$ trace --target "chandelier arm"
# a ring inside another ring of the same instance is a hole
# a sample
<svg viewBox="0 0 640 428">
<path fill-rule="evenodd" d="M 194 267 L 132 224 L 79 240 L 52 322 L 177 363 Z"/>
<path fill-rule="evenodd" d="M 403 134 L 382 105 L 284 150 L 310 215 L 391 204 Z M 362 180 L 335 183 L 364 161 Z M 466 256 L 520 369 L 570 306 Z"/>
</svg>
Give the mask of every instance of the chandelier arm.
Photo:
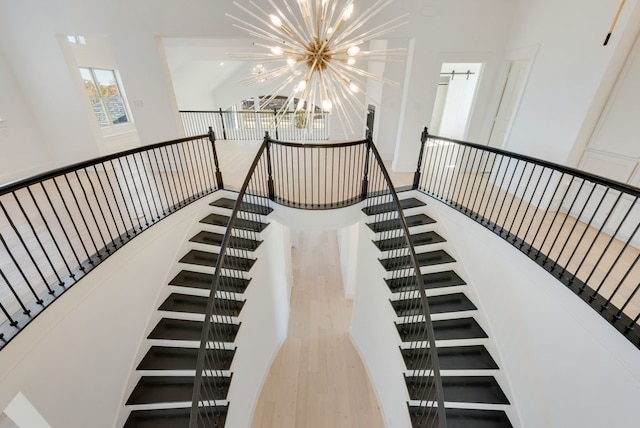
<svg viewBox="0 0 640 428">
<path fill-rule="evenodd" d="M 350 71 L 345 69 L 341 70 L 333 64 L 328 64 L 328 68 L 330 68 L 333 72 L 337 76 L 341 79 L 343 84 L 347 85 L 353 81 L 354 79 L 358 81 L 358 83 L 363 84 L 363 81 L 358 79 L 355 74 Z"/>
<path fill-rule="evenodd" d="M 256 83 L 262 80 L 270 80 L 277 79 L 286 74 L 289 70 L 289 66 L 282 66 L 263 74 L 257 75 L 252 76 L 241 80 L 237 82 L 241 84 Z M 295 75 L 291 74 L 291 79 L 295 78 Z"/>
<path fill-rule="evenodd" d="M 254 36 L 273 43 L 281 43 L 287 46 L 294 48 L 299 48 L 293 40 L 292 38 L 288 41 L 284 40 L 276 35 L 275 35 L 248 22 L 242 20 L 231 15 L 228 16 L 253 29 L 243 27 L 237 24 L 233 24 L 234 27 L 241 29 Z"/>
<path fill-rule="evenodd" d="M 335 12 L 337 9 L 338 2 L 333 2 L 330 13 L 324 20 L 323 25 L 322 35 L 322 39 L 325 40 L 328 38 L 329 34 L 329 28 L 331 28 L 335 18 Z"/>
<path fill-rule="evenodd" d="M 232 3 L 257 21 L 261 23 L 267 23 L 265 24 L 273 30 L 273 25 L 268 21 L 266 21 L 259 16 L 248 8 L 242 5 L 235 1 Z M 249 25 L 263 32 L 270 34 L 269 32 L 254 25 L 244 20 L 235 17 L 228 13 L 226 15 L 244 24 Z M 264 13 L 268 16 L 265 12 L 252 1 L 249 2 L 260 11 Z"/>
<path fill-rule="evenodd" d="M 386 7 L 394 1 L 392 0 L 378 0 L 373 6 L 363 13 L 340 32 L 336 32 L 335 43 L 339 43 L 347 37 L 352 33 L 363 26 L 367 22 L 374 17 L 381 11 Z"/>
<path fill-rule="evenodd" d="M 288 16 L 282 16 L 287 24 L 289 24 L 302 40 L 301 46 L 307 44 L 304 42 L 305 36 L 300 29 L 304 28 L 303 27 L 287 0 L 282 0 L 285 6 L 291 17 L 291 22 Z M 272 0 L 269 1 L 273 3 Z"/>
<path fill-rule="evenodd" d="M 276 88 L 273 92 L 266 100 L 266 101 L 261 102 L 262 106 L 267 105 L 278 96 L 280 92 L 284 90 L 284 88 L 290 84 L 293 79 L 293 76 L 290 76 L 284 80 L 280 86 Z"/>
<path fill-rule="evenodd" d="M 268 0 L 272 6 L 280 16 L 286 27 L 291 32 L 290 37 L 296 41 L 301 49 L 307 44 L 304 40 L 304 36 L 298 29 L 301 25 L 294 14 L 289 5 L 288 2 L 284 1 L 286 6 L 294 20 L 293 24 L 288 18 L 275 3 L 273 0 Z M 283 32 L 287 33 L 283 29 Z"/>
<path fill-rule="evenodd" d="M 346 135 L 345 124 L 348 128 L 351 134 L 354 132 L 353 126 L 352 126 L 349 114 L 346 110 L 342 102 L 342 98 L 337 96 L 337 89 L 332 89 L 333 97 L 336 101 L 336 108 L 341 112 L 338 116 L 342 126 Z M 342 89 L 342 86 L 338 84 L 334 86 L 339 89 Z M 343 117 L 347 119 L 346 122 L 343 119 Z"/>
<path fill-rule="evenodd" d="M 311 13 L 308 1 L 297 1 L 298 5 L 305 25 L 309 36 L 313 34 L 313 25 Z"/>
<path fill-rule="evenodd" d="M 379 76 L 361 69 L 342 64 L 336 65 L 345 69 L 362 76 L 366 77 L 383 84 L 389 84 L 395 87 L 399 87 L 398 82 Z"/>
<path fill-rule="evenodd" d="M 264 10 L 256 3 L 252 0 L 249 2 L 257 9 L 267 18 L 266 23 L 271 29 L 275 33 L 272 33 L 275 41 L 280 43 L 279 37 L 284 37 L 288 38 L 291 43 L 292 41 L 294 45 L 298 44 L 300 48 L 304 48 L 305 42 L 302 40 L 305 38 L 291 32 L 290 24 L 284 15 L 275 3 L 271 0 L 269 0 L 270 3 L 281 17 L 285 19 L 285 23 L 279 27 L 271 23 L 270 14 Z"/>
<path fill-rule="evenodd" d="M 392 48 L 390 49 L 380 49 L 364 51 L 360 51 L 358 54 L 358 57 L 366 56 L 370 58 L 374 57 L 378 55 L 392 55 L 397 56 L 406 55 L 407 51 L 406 48 Z"/>
<path fill-rule="evenodd" d="M 335 47 L 336 50 L 343 49 L 351 45 L 356 45 L 364 43 L 364 42 L 381 36 L 387 34 L 404 25 L 408 24 L 408 21 L 397 22 L 407 17 L 407 15 L 404 15 L 399 17 L 395 18 L 368 31 L 363 33 L 359 36 L 357 41 L 347 40 L 343 42 L 336 40 Z"/>
<path fill-rule="evenodd" d="M 336 86 L 342 94 L 344 100 L 348 102 L 352 110 L 357 114 L 358 110 L 356 106 L 352 103 L 351 99 L 352 97 L 354 101 L 358 101 L 357 95 L 350 90 L 345 89 L 346 84 L 351 83 L 351 79 L 347 76 L 346 76 L 338 70 L 332 67 L 334 74 L 332 77 L 337 84 Z M 343 80 L 343 82 L 339 82 L 338 77 Z"/>
</svg>

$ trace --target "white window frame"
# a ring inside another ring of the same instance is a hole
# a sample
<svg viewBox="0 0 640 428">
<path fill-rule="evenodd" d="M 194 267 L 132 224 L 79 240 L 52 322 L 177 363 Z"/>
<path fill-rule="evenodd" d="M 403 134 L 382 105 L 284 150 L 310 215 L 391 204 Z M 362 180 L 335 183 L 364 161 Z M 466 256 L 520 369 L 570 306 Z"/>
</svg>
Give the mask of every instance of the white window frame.
<svg viewBox="0 0 640 428">
<path fill-rule="evenodd" d="M 113 69 L 94 67 L 79 67 L 80 70 L 87 70 L 90 74 L 100 102 L 103 111 L 109 123 L 107 124 L 102 124 L 96 116 L 96 120 L 101 128 L 124 125 L 122 124 L 129 124 L 133 122 L 128 103 L 124 94 L 117 70 Z M 121 99 L 127 121 L 123 122 L 115 123 L 107 106 L 104 98 L 100 90 L 97 77 L 95 73 L 96 70 L 103 71 L 108 71 L 113 73 L 115 79 L 115 83 L 118 90 L 118 93 Z M 84 83 L 84 77 L 81 77 Z"/>
</svg>

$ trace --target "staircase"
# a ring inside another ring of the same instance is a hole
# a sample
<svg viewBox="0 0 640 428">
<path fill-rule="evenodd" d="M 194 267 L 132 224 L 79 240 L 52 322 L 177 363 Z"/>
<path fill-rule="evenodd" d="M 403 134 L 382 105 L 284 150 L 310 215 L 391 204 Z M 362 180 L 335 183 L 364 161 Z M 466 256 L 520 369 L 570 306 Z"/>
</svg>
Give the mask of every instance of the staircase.
<svg viewBox="0 0 640 428">
<path fill-rule="evenodd" d="M 148 350 L 137 366 L 136 373 L 139 379 L 126 403 L 131 412 L 124 425 L 125 428 L 189 428 L 189 423 L 196 365 L 205 313 L 218 254 L 235 201 L 231 197 L 219 197 L 209 204 L 211 211 L 198 222 L 201 230 L 189 239 L 188 250 L 178 261 L 179 272 L 168 284 L 168 296 L 158 308 L 160 319 L 147 337 Z M 228 407 L 227 393 L 232 380 L 232 364 L 235 352 L 234 341 L 241 325 L 239 319 L 244 303 L 243 294 L 250 282 L 249 273 L 256 259 L 234 255 L 234 250 L 247 250 L 251 254 L 262 242 L 246 238 L 233 239 L 233 246 L 225 257 L 225 269 L 240 270 L 223 282 L 217 292 L 214 307 L 214 321 L 219 323 L 219 338 L 209 350 L 209 361 L 215 361 L 215 376 L 203 377 L 207 387 L 202 389 L 210 395 L 203 398 L 215 404 L 215 410 L 219 418 L 219 425 L 223 427 Z M 267 226 L 267 222 L 239 219 L 234 226 L 234 235 L 246 236 L 245 231 L 261 231 Z M 265 208 L 243 203 L 240 212 L 264 215 L 269 215 Z"/>
<path fill-rule="evenodd" d="M 446 250 L 446 239 L 436 231 L 436 222 L 426 214 L 426 204 L 415 198 L 400 194 L 401 201 L 422 272 L 432 318 L 441 371 L 448 428 L 508 428 L 512 426 L 506 412 L 510 403 L 495 377 L 500 369 L 486 347 L 490 338 L 477 320 L 478 308 L 469 297 L 469 286 L 456 271 L 456 261 Z M 394 279 L 385 280 L 392 294 L 390 302 L 396 314 L 396 326 L 401 342 L 400 350 L 406 366 L 405 379 L 409 396 L 408 410 L 414 427 L 429 426 L 429 421 L 423 421 L 421 417 L 425 411 L 424 402 L 435 399 L 435 395 L 424 396 L 424 391 L 429 391 L 433 379 L 423 374 L 432 368 L 430 360 L 421 357 L 420 347 L 427 345 L 416 341 L 424 339 L 424 323 L 420 321 L 419 297 L 415 280 L 394 275 Z M 388 251 L 404 244 L 404 237 L 381 240 L 381 234 L 401 228 L 400 220 L 390 218 L 376 222 L 373 216 L 393 212 L 394 208 L 390 203 L 366 207 L 363 211 L 373 220 L 367 225 L 377 234 L 374 243 L 380 251 L 380 262 L 391 277 L 391 272 L 402 269 L 409 275 L 411 262 L 408 256 L 390 257 Z"/>
</svg>

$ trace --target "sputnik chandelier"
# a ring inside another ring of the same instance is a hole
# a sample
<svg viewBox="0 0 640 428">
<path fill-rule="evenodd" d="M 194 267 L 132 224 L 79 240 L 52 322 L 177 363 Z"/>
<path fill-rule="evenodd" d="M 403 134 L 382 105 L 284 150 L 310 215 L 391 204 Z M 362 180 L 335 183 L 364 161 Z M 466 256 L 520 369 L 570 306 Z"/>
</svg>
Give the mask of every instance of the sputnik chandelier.
<svg viewBox="0 0 640 428">
<path fill-rule="evenodd" d="M 406 49 L 364 50 L 367 42 L 380 37 L 405 24 L 406 14 L 369 29 L 362 28 L 394 0 L 379 0 L 355 17 L 356 10 L 353 0 L 291 0 L 297 4 L 297 9 L 291 6 L 290 0 L 281 0 L 281 7 L 272 0 L 268 0 L 269 11 L 265 10 L 254 1 L 250 0 L 251 9 L 234 1 L 235 5 L 249 16 L 245 20 L 226 14 L 235 21 L 234 26 L 259 39 L 253 45 L 265 51 L 259 52 L 230 54 L 233 58 L 272 64 L 266 72 L 244 79 L 239 83 L 248 84 L 269 81 L 271 85 L 271 94 L 260 100 L 262 109 L 280 94 L 290 94 L 278 113 L 284 114 L 291 104 L 297 113 L 328 112 L 337 111 L 344 129 L 346 124 L 353 133 L 353 118 L 363 117 L 365 95 L 361 89 L 366 88 L 367 79 L 382 83 L 398 84 L 361 68 L 368 66 L 365 60 L 388 61 L 389 56 L 404 54 Z"/>
</svg>

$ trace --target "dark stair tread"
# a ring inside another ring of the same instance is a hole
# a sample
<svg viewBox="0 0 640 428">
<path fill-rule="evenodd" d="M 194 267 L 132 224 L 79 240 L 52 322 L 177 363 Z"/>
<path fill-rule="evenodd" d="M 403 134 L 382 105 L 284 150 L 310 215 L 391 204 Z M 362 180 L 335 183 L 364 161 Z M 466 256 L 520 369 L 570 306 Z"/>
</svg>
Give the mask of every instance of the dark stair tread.
<svg viewBox="0 0 640 428">
<path fill-rule="evenodd" d="M 457 409 L 452 408 L 445 409 L 447 421 L 447 428 L 511 428 L 513 427 L 504 411 L 496 410 Z M 431 426 L 429 421 L 419 416 L 425 409 L 417 406 L 409 406 L 409 411 L 411 418 L 413 427 L 423 426 L 421 427 Z"/>
<path fill-rule="evenodd" d="M 424 274 L 422 275 L 425 289 L 433 289 L 453 286 L 466 285 L 465 281 L 453 271 L 449 270 L 447 271 Z M 413 291 L 417 289 L 415 280 L 415 276 L 412 276 L 388 279 L 386 281 L 391 291 L 395 293 L 409 291 Z"/>
<path fill-rule="evenodd" d="M 194 376 L 142 376 L 135 387 L 128 399 L 126 405 L 161 403 L 172 403 L 191 402 L 193 393 L 194 383 Z M 203 387 L 204 400 L 226 400 L 229 387 L 231 381 L 231 377 L 218 377 L 214 378 L 205 376 L 203 378 Z"/>
<path fill-rule="evenodd" d="M 171 285 L 201 289 L 210 289 L 211 287 L 214 275 L 212 274 L 202 273 L 185 270 L 181 270 L 169 283 Z M 249 279 L 222 276 L 223 280 L 218 284 L 218 290 L 223 291 L 227 291 L 239 293 L 243 293 L 250 281 Z"/>
<path fill-rule="evenodd" d="M 394 202 L 387 202 L 385 203 L 371 206 L 363 208 L 362 210 L 365 214 L 369 215 L 373 215 L 387 213 L 396 211 L 396 207 Z M 406 199 L 401 199 L 399 200 L 402 210 L 424 206 L 427 204 L 415 198 L 408 198 Z"/>
<path fill-rule="evenodd" d="M 190 428 L 190 417 L 191 407 L 186 408 L 149 410 L 140 410 L 132 411 L 124 425 L 123 428 Z M 221 406 L 209 407 L 205 409 L 201 408 L 200 413 L 204 416 L 213 409 L 220 414 L 219 426 L 222 427 L 225 425 L 228 406 Z"/>
<path fill-rule="evenodd" d="M 251 231 L 260 232 L 266 228 L 269 224 L 256 221 L 246 219 L 242 218 L 238 218 L 234 224 L 233 229 L 246 230 Z M 220 214 L 215 213 L 211 213 L 201 220 L 199 221 L 202 223 L 225 227 L 227 227 L 230 217 Z"/>
<path fill-rule="evenodd" d="M 431 314 L 465 311 L 478 309 L 468 298 L 464 293 L 455 293 L 436 296 L 431 296 L 427 298 L 428 303 Z M 417 315 L 423 315 L 422 305 L 420 297 L 408 299 L 390 301 L 398 317 Z"/>
<path fill-rule="evenodd" d="M 207 306 L 208 297 L 190 295 L 184 294 L 173 293 L 160 305 L 159 310 L 165 311 L 204 314 Z M 244 301 L 216 298 L 214 301 L 214 315 L 238 316 L 244 305 Z"/>
<path fill-rule="evenodd" d="M 253 203 L 247 202 L 243 202 L 240 206 L 240 211 L 263 215 L 267 215 L 273 211 L 271 207 Z M 219 207 L 232 210 L 235 206 L 236 200 L 228 198 L 221 198 L 209 204 L 210 206 Z"/>
<path fill-rule="evenodd" d="M 475 345 L 473 346 L 445 347 L 440 347 L 437 349 L 439 362 L 441 370 L 483 370 L 498 369 L 498 366 L 486 348 L 481 345 Z M 432 369 L 431 359 L 421 358 L 422 348 L 416 349 L 402 349 L 401 351 L 407 370 L 417 370 Z"/>
<path fill-rule="evenodd" d="M 401 228 L 401 222 L 397 219 L 392 219 L 373 223 L 369 223 L 366 225 L 376 233 L 384 232 Z M 425 214 L 417 214 L 405 217 L 408 227 L 414 227 L 424 225 L 432 224 L 437 222 Z"/>
<path fill-rule="evenodd" d="M 441 376 L 445 402 L 455 402 L 493 404 L 510 404 L 505 394 L 493 376 Z M 432 386 L 434 377 L 428 376 L 406 376 L 405 378 L 411 400 L 428 400 L 435 399 L 436 390 Z"/>
<path fill-rule="evenodd" d="M 411 237 L 414 247 L 439 243 L 446 242 L 446 240 L 436 232 L 430 231 L 411 235 Z M 383 240 L 375 241 L 375 245 L 382 251 L 388 251 L 407 247 L 405 236 L 401 236 Z"/>
<path fill-rule="evenodd" d="M 189 241 L 208 245 L 221 246 L 224 235 L 219 233 L 205 231 L 201 231 L 191 238 Z M 261 241 L 252 240 L 236 236 L 233 235 L 229 243 L 229 248 L 253 251 L 261 244 Z"/>
<path fill-rule="evenodd" d="M 432 321 L 436 340 L 472 339 L 477 338 L 487 338 L 487 335 L 474 318 L 462 318 L 458 319 Z M 403 342 L 420 341 L 426 340 L 425 327 L 424 322 L 418 323 L 410 323 L 396 324 L 397 329 Z"/>
<path fill-rule="evenodd" d="M 181 263 L 199 265 L 204 266 L 215 267 L 218 257 L 218 253 L 209 252 L 198 250 L 191 250 L 178 261 Z M 255 262 L 255 259 L 251 259 L 226 255 L 224 259 L 223 268 L 245 271 L 249 271 Z"/>
<path fill-rule="evenodd" d="M 162 318 L 149 335 L 148 339 L 172 340 L 195 341 L 200 341 L 202 329 L 204 322 L 200 321 L 182 320 Z M 222 337 L 216 338 L 222 342 L 233 342 L 238 332 L 240 324 L 226 324 L 218 324 L 215 331 Z"/>
<path fill-rule="evenodd" d="M 438 250 L 434 251 L 426 252 L 416 254 L 418 263 L 420 267 L 431 266 L 435 265 L 455 262 L 456 260 L 443 250 Z M 385 259 L 381 259 L 380 262 L 387 271 L 390 271 L 412 267 L 410 256 L 401 256 Z"/>
<path fill-rule="evenodd" d="M 152 346 L 139 364 L 136 370 L 194 370 L 196 366 L 199 349 L 195 348 L 168 347 Z M 220 370 L 229 370 L 236 350 L 220 349 L 209 349 L 207 359 L 217 365 L 211 369 Z"/>
</svg>

